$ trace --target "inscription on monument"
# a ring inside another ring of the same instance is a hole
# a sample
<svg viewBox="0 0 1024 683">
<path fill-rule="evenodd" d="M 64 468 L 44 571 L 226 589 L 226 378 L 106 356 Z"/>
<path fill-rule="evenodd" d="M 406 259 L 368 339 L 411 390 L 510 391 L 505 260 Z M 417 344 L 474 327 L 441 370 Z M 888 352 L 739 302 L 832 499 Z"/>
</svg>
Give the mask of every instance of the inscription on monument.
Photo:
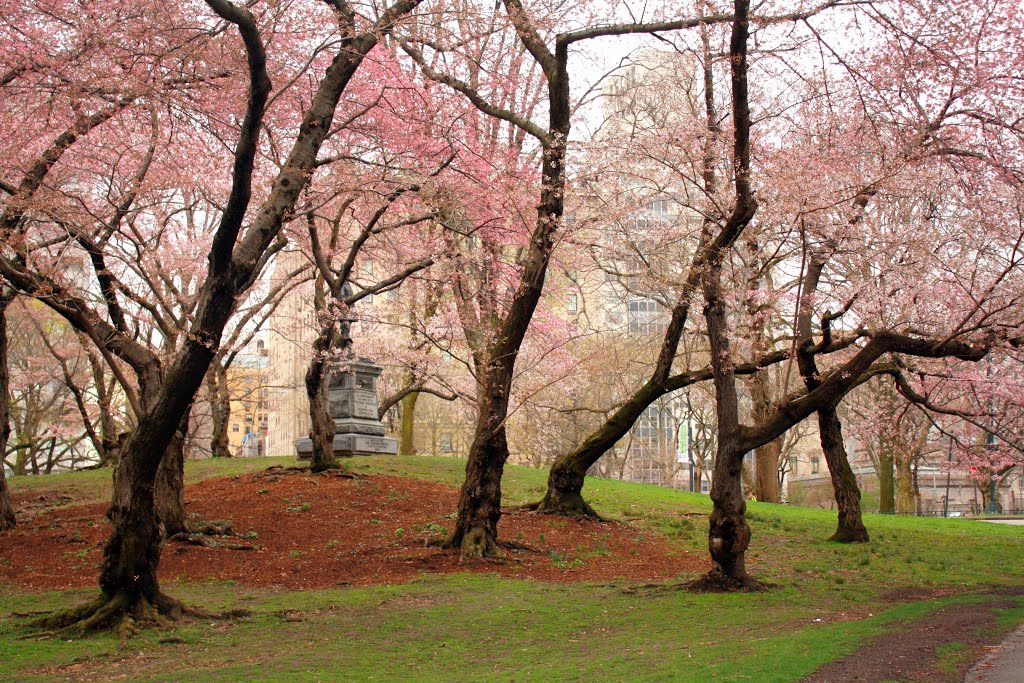
<svg viewBox="0 0 1024 683">
<path fill-rule="evenodd" d="M 376 420 L 378 417 L 378 402 L 376 393 L 363 390 L 357 390 L 353 392 L 354 408 L 353 413 L 355 417 Z"/>
</svg>

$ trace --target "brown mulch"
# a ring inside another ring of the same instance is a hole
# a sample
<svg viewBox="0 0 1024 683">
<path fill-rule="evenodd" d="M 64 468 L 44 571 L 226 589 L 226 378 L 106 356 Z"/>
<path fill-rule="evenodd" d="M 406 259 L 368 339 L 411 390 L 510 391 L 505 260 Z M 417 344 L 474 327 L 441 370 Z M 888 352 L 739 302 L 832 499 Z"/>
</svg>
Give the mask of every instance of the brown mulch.
<svg viewBox="0 0 1024 683">
<path fill-rule="evenodd" d="M 162 578 L 184 580 L 232 580 L 241 585 L 308 589 L 347 585 L 403 583 L 425 574 L 470 571 L 496 572 L 506 576 L 558 582 L 602 581 L 620 578 L 639 581 L 661 580 L 708 570 L 708 561 L 686 553 L 655 532 L 621 523 L 568 519 L 515 510 L 505 510 L 499 528 L 501 537 L 530 547 L 506 550 L 506 561 L 459 565 L 457 553 L 425 545 L 451 530 L 458 491 L 451 486 L 392 476 L 368 476 L 355 479 L 293 471 L 273 471 L 205 481 L 186 487 L 186 507 L 194 526 L 230 522 L 234 537 L 207 536 L 201 540 L 211 548 L 173 539 L 165 545 L 159 571 Z M 109 526 L 105 516 L 107 504 L 68 505 L 68 497 L 62 492 L 45 496 L 14 497 L 20 525 L 0 537 L 0 582 L 30 590 L 94 587 Z"/>
<path fill-rule="evenodd" d="M 851 681 L 878 683 L 885 681 L 962 681 L 967 670 L 992 644 L 991 632 L 996 622 L 995 610 L 1016 607 L 1018 602 L 1010 600 L 994 600 L 985 602 L 949 605 L 902 629 L 877 636 L 845 658 L 834 660 L 803 679 L 801 683 L 835 683 Z M 969 648 L 970 654 L 962 657 L 952 672 L 937 670 L 936 648 L 951 643 L 963 644 Z M 909 599 L 923 599 L 927 597 L 914 596 Z"/>
</svg>

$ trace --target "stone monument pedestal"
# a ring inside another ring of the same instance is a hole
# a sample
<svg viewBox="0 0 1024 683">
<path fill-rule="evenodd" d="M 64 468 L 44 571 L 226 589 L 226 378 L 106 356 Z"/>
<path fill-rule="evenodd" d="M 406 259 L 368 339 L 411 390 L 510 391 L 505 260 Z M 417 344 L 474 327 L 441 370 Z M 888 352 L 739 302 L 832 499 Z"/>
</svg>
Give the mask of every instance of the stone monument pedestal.
<svg viewBox="0 0 1024 683">
<path fill-rule="evenodd" d="M 333 441 L 333 449 L 336 456 L 387 454 L 398 454 L 398 443 L 396 439 L 385 436 L 385 429 L 378 417 L 378 401 L 376 389 L 376 381 L 383 369 L 365 358 L 349 363 L 346 370 L 333 373 L 329 381 L 328 392 L 328 410 L 335 423 L 335 435 Z M 305 437 L 295 441 L 299 459 L 311 459 L 312 443 L 311 438 Z"/>
</svg>

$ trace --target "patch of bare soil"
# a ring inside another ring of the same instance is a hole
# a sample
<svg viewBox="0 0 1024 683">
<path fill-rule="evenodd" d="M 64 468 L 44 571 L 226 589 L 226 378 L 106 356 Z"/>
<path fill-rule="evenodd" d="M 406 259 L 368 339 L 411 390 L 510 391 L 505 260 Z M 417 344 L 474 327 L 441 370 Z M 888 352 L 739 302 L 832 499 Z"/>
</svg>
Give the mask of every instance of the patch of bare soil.
<svg viewBox="0 0 1024 683">
<path fill-rule="evenodd" d="M 853 681 L 872 683 L 884 681 L 962 681 L 966 672 L 991 644 L 991 633 L 996 621 L 996 610 L 1018 606 L 1014 600 L 993 600 L 978 603 L 958 604 L 943 608 L 901 630 L 884 634 L 876 637 L 848 656 L 829 663 L 803 679 L 803 683 L 835 683 Z M 965 646 L 970 650 L 940 669 L 936 648 L 953 643 Z M 909 597 L 908 599 L 927 599 L 928 595 Z"/>
<path fill-rule="evenodd" d="M 506 561 L 459 566 L 456 553 L 426 545 L 427 541 L 443 538 L 451 529 L 458 491 L 445 485 L 391 476 L 350 478 L 293 471 L 273 471 L 205 481 L 186 487 L 186 508 L 195 527 L 229 522 L 234 537 L 206 536 L 200 546 L 181 540 L 168 541 L 163 552 L 159 574 L 167 580 L 232 580 L 241 585 L 309 589 L 335 586 L 401 583 L 426 573 L 465 571 L 497 572 L 507 576 L 561 582 L 612 580 L 618 578 L 650 582 L 708 570 L 707 560 L 689 555 L 655 532 L 621 523 L 568 519 L 515 510 L 505 510 L 499 529 L 503 538 L 528 547 L 506 551 Z M 21 524 L 0 537 L 0 581 L 31 590 L 94 587 L 109 526 L 105 517 L 106 503 L 52 507 L 40 500 L 14 500 Z"/>
</svg>

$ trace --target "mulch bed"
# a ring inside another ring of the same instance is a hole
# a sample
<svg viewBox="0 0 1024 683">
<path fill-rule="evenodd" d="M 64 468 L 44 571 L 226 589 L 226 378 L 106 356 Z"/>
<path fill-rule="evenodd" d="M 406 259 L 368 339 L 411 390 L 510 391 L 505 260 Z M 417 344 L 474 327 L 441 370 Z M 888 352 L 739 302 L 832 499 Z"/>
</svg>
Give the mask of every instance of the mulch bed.
<svg viewBox="0 0 1024 683">
<path fill-rule="evenodd" d="M 482 562 L 460 565 L 456 553 L 426 545 L 452 529 L 458 491 L 451 486 L 392 476 L 343 477 L 284 470 L 208 480 L 186 487 L 186 507 L 194 526 L 230 522 L 234 537 L 203 536 L 206 547 L 172 539 L 164 547 L 159 576 L 183 581 L 230 580 L 244 586 L 310 589 L 338 586 L 401 583 L 426 574 L 466 571 L 496 572 L 506 576 L 558 582 L 601 581 L 622 578 L 639 581 L 663 580 L 708 570 L 708 559 L 693 557 L 653 531 L 619 523 L 574 520 L 515 510 L 505 510 L 498 530 L 503 538 L 530 547 L 508 551 L 504 562 Z M 95 586 L 109 524 L 104 516 L 107 504 L 74 504 L 73 491 L 14 498 L 20 526 L 0 537 L 0 582 L 34 591 Z"/>
</svg>

